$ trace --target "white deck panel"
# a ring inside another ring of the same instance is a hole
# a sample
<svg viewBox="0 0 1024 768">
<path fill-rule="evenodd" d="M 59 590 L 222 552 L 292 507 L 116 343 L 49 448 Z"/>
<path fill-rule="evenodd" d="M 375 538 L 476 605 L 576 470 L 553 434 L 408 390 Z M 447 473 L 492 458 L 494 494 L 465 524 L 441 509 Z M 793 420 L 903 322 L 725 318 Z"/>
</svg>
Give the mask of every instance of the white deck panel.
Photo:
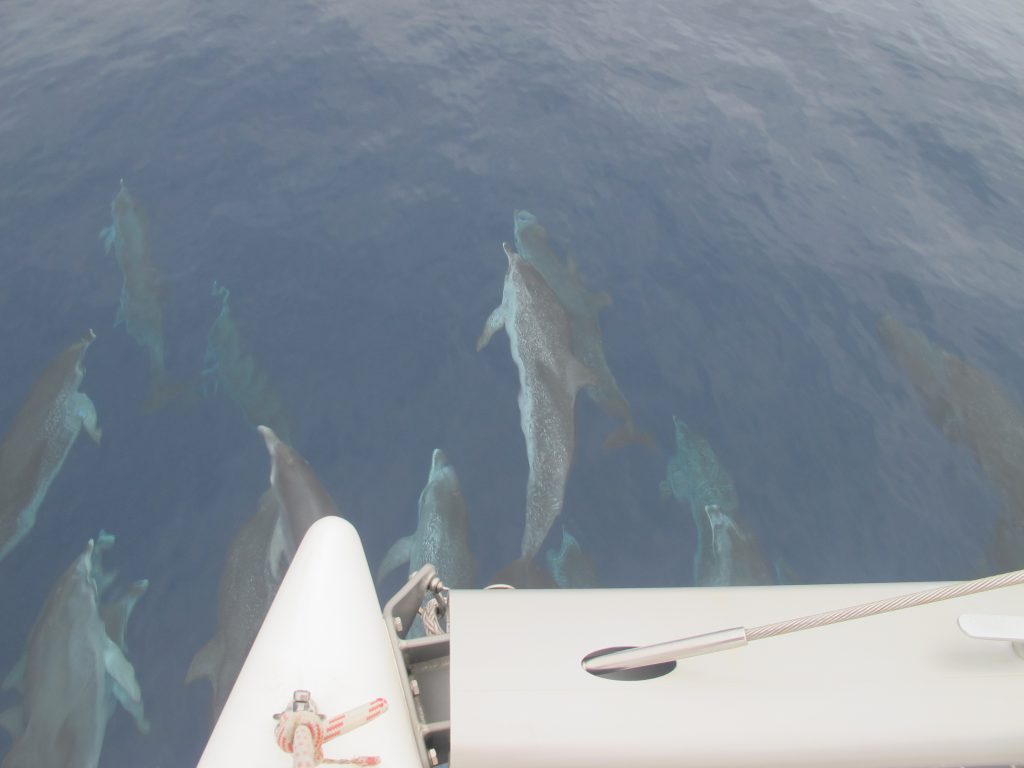
<svg viewBox="0 0 1024 768">
<path fill-rule="evenodd" d="M 583 656 L 603 647 L 650 644 L 729 627 L 759 625 L 930 588 L 934 583 L 654 590 L 455 591 L 452 596 L 451 703 L 453 768 L 697 767 L 752 765 L 785 768 L 1001 765 L 1024 761 L 1024 662 L 1006 642 L 969 639 L 956 626 L 959 613 L 1024 614 L 1024 587 L 1015 587 L 755 642 L 744 647 L 682 661 L 670 675 L 648 681 L 625 682 L 596 678 L 581 669 Z"/>
</svg>

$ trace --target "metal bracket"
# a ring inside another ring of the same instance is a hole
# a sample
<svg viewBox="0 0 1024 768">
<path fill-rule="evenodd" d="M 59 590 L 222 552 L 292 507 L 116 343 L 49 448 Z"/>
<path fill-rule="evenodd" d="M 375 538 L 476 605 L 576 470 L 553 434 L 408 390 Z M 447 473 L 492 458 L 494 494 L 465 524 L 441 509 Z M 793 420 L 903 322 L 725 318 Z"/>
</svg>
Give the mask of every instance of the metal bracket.
<svg viewBox="0 0 1024 768">
<path fill-rule="evenodd" d="M 959 628 L 970 638 L 989 640 L 1009 641 L 1017 655 L 1024 660 L 1024 616 L 993 615 L 987 614 L 961 614 L 958 619 Z"/>
<path fill-rule="evenodd" d="M 438 581 L 434 565 L 427 564 L 410 576 L 409 581 L 384 605 L 383 616 L 393 649 L 405 695 L 408 711 L 414 715 L 413 729 L 419 736 L 419 750 L 423 768 L 432 768 L 449 761 L 450 741 L 450 634 L 445 634 L 405 639 L 425 598 Z"/>
</svg>

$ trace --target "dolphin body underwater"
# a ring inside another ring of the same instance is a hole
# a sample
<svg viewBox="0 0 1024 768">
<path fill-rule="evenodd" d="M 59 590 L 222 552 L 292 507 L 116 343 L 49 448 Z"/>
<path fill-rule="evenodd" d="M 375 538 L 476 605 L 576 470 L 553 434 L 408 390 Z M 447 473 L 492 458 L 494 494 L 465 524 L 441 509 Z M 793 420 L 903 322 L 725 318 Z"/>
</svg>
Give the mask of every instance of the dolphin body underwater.
<svg viewBox="0 0 1024 768">
<path fill-rule="evenodd" d="M 212 295 L 221 299 L 221 309 L 208 333 L 203 369 L 201 375 L 203 392 L 208 392 L 222 387 L 227 396 L 239 406 L 248 422 L 254 426 L 267 425 L 287 444 L 290 440 L 290 420 L 279 397 L 270 385 L 266 375 L 257 368 L 253 356 L 247 352 L 229 306 L 229 290 L 215 282 L 212 288 Z"/>
<path fill-rule="evenodd" d="M 585 287 L 574 262 L 565 262 L 556 255 L 549 244 L 547 234 L 534 215 L 523 209 L 514 212 L 515 245 L 522 257 L 537 269 L 557 296 L 569 317 L 572 339 L 572 349 L 577 358 L 592 372 L 596 382 L 586 387 L 587 394 L 609 417 L 620 422 L 621 426 L 605 440 L 605 448 L 612 448 L 635 441 L 655 448 L 655 442 L 652 437 L 636 428 L 629 403 L 619 388 L 605 356 L 599 320 L 599 312 L 611 304 L 611 299 L 607 293 L 592 293 Z"/>
<path fill-rule="evenodd" d="M 150 248 L 147 216 L 141 206 L 128 191 L 122 180 L 120 189 L 111 204 L 112 224 L 101 231 L 100 235 L 108 254 L 112 249 L 123 275 L 123 285 L 115 325 L 124 324 L 129 336 L 147 351 L 153 383 L 153 402 L 160 403 L 168 397 L 169 386 L 166 379 L 163 318 L 164 290 L 163 280 L 153 261 Z"/>
<path fill-rule="evenodd" d="M 469 513 L 456 472 L 441 449 L 434 449 L 428 481 L 419 496 L 417 528 L 414 533 L 396 541 L 384 556 L 378 572 L 378 581 L 403 564 L 408 562 L 408 573 L 412 574 L 428 562 L 435 566 L 439 578 L 450 588 L 470 588 L 475 586 L 476 564 L 470 548 L 469 533 Z"/>
<path fill-rule="evenodd" d="M 545 563 L 555 582 L 561 588 L 577 589 L 582 588 L 594 588 L 600 586 L 596 568 L 590 557 L 584 553 L 577 540 L 563 526 L 561 543 L 558 549 L 550 549 L 545 552 Z"/>
<path fill-rule="evenodd" d="M 95 442 L 99 443 L 101 436 L 95 406 L 88 396 L 77 390 L 86 372 L 82 364 L 86 350 L 96 337 L 90 329 L 83 338 L 63 350 L 47 367 L 33 385 L 27 398 L 16 415 L 13 423 L 0 446 L 0 561 L 24 538 L 35 523 L 38 511 L 53 480 L 59 472 L 71 447 L 83 426 Z"/>
<path fill-rule="evenodd" d="M 339 515 L 339 511 L 303 457 L 279 439 L 270 428 L 260 425 L 259 430 L 264 439 L 271 458 L 270 487 L 261 497 L 258 510 L 242 527 L 230 545 L 218 588 L 218 614 L 217 629 L 212 639 L 197 652 L 187 672 L 185 684 L 205 676 L 212 686 L 210 728 L 215 724 L 287 569 L 305 533 L 316 520 L 327 515 Z"/>
<path fill-rule="evenodd" d="M 702 511 L 693 513 L 698 527 L 698 548 L 694 561 L 694 582 L 696 586 L 721 586 L 764 585 L 776 583 L 777 569 L 765 560 L 756 537 L 738 521 L 736 514 L 725 514 L 717 505 L 707 505 Z"/>
<path fill-rule="evenodd" d="M 25 655 L 3 685 L 22 691 L 21 704 L 0 714 L 0 723 L 12 733 L 13 743 L 0 768 L 94 768 L 98 765 L 107 724 L 118 703 L 131 715 L 141 733 L 148 731 L 139 684 L 126 654 L 125 627 L 135 604 L 149 585 L 145 580 L 136 582 L 117 602 L 102 604 L 101 599 L 114 577 L 102 571 L 101 554 L 114 543 L 114 536 L 101 532 L 58 580 L 31 631 Z"/>
<path fill-rule="evenodd" d="M 560 514 L 574 451 L 575 433 L 574 407 L 577 392 L 584 386 L 597 384 L 597 378 L 573 353 L 569 319 L 556 294 L 535 267 L 504 242 L 503 246 L 508 260 L 501 304 L 491 313 L 477 342 L 477 351 L 483 349 L 498 330 L 504 328 L 509 337 L 511 354 L 518 370 L 520 386 L 518 401 L 529 466 L 526 506 L 526 521 L 518 570 L 528 569 L 554 521 Z"/>
<path fill-rule="evenodd" d="M 753 534 L 740 522 L 738 497 L 731 477 L 721 464 L 705 438 L 691 430 L 679 417 L 673 417 L 676 435 L 677 453 L 669 459 L 666 480 L 661 483 L 662 498 L 673 496 L 679 501 L 688 505 L 698 532 L 698 543 L 693 565 L 693 581 L 696 586 L 756 585 L 774 583 L 773 569 L 768 565 Z"/>
<path fill-rule="evenodd" d="M 990 565 L 1000 572 L 1024 568 L 1024 413 L 1007 391 L 988 374 L 932 343 L 921 332 L 909 328 L 888 314 L 878 322 L 878 334 L 884 348 L 893 361 L 905 374 L 924 403 L 929 417 L 948 440 L 970 448 L 983 472 L 1000 491 L 1004 501 L 1003 508 L 997 520 Z"/>
</svg>

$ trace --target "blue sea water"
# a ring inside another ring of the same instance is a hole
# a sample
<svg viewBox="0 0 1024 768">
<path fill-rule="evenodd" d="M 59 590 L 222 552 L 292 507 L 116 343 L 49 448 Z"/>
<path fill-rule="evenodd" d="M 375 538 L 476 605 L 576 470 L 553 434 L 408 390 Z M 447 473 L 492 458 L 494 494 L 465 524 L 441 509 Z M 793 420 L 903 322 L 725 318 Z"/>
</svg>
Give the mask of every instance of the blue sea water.
<svg viewBox="0 0 1024 768">
<path fill-rule="evenodd" d="M 209 288 L 215 280 L 231 289 L 231 312 L 251 353 L 291 415 L 293 441 L 360 532 L 373 568 L 396 537 L 410 533 L 433 447 L 443 447 L 459 474 L 470 509 L 474 549 L 486 576 L 519 554 L 527 465 L 516 402 L 517 378 L 504 335 L 478 354 L 473 343 L 500 296 L 514 208 L 532 210 L 594 291 L 608 291 L 615 303 L 601 315 L 606 355 L 640 427 L 654 434 L 661 449 L 600 447 L 615 425 L 584 396 L 577 401 L 577 451 L 562 516 L 609 586 L 666 586 L 691 584 L 696 533 L 688 509 L 659 497 L 677 415 L 707 439 L 735 482 L 740 504 L 763 546 L 803 582 L 959 579 L 983 571 L 1003 499 L 970 450 L 947 439 L 877 339 L 876 322 L 887 312 L 993 378 L 1024 407 L 1024 9 L 1012 0 L 975 3 L 709 2 L 327 2 L 2 0 L 0 21 L 0 432 L 6 431 L 35 378 L 57 352 L 91 327 L 97 332 L 81 389 L 94 399 L 105 435 L 100 447 L 80 438 L 47 496 L 34 530 L 0 566 L 0 669 L 13 665 L 54 579 L 102 527 L 119 536 L 107 561 L 126 578 L 151 580 L 129 626 L 128 642 L 153 728 L 142 737 L 122 711 L 110 721 L 101 764 L 158 768 L 194 764 L 206 737 L 208 688 L 181 684 L 190 659 L 214 631 L 217 581 L 228 544 L 267 486 L 269 461 L 258 435 L 224 394 L 146 409 L 151 382 L 145 352 L 115 323 L 121 272 L 98 238 L 121 178 L 148 212 L 153 259 L 166 279 L 165 341 L 169 376 L 184 381 L 203 369 L 207 332 L 221 308 Z"/>
</svg>

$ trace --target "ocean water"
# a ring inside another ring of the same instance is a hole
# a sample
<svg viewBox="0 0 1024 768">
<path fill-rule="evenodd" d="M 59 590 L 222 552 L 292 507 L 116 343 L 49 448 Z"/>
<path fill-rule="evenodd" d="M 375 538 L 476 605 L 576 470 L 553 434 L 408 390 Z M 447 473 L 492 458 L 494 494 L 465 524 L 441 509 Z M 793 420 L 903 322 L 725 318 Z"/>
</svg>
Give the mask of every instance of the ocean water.
<svg viewBox="0 0 1024 768">
<path fill-rule="evenodd" d="M 2 0 L 0 21 L 0 434 L 7 430 L 36 377 L 60 349 L 94 328 L 82 389 L 95 401 L 104 435 L 99 447 L 81 435 L 48 493 L 34 530 L 0 565 L 0 669 L 13 666 L 53 581 L 102 527 L 119 537 L 107 560 L 126 579 L 151 580 L 129 626 L 128 643 L 153 729 L 142 737 L 121 710 L 110 720 L 101 764 L 158 768 L 194 764 L 207 736 L 208 687 L 181 684 L 190 659 L 214 631 L 216 586 L 227 546 L 267 486 L 269 462 L 260 437 L 224 392 L 146 407 L 152 382 L 145 352 L 115 321 L 123 278 L 99 239 L 121 179 L 147 211 L 153 260 L 163 277 L 168 378 L 190 382 L 203 368 L 208 330 L 220 311 L 214 280 L 231 290 L 231 312 L 246 346 L 290 417 L 292 438 L 363 538 L 372 568 L 395 539 L 412 531 L 433 448 L 443 448 L 459 473 L 471 517 L 473 547 L 485 577 L 518 555 L 528 469 L 516 402 L 518 381 L 503 333 L 479 354 L 474 341 L 500 296 L 515 208 L 533 211 L 591 289 L 614 299 L 601 316 L 605 354 L 638 423 L 660 446 L 601 449 L 616 424 L 582 395 L 576 405 L 576 454 L 562 516 L 609 586 L 689 585 L 697 538 L 689 509 L 660 495 L 678 416 L 707 440 L 735 483 L 739 504 L 763 550 L 796 580 L 811 582 L 954 579 L 992 572 L 997 520 L 1017 510 L 972 445 L 928 406 L 908 374 L 881 345 L 876 324 L 887 314 L 993 380 L 1024 410 L 1024 9 L 1011 0 L 976 3 L 706 2 L 325 2 Z"/>
</svg>

